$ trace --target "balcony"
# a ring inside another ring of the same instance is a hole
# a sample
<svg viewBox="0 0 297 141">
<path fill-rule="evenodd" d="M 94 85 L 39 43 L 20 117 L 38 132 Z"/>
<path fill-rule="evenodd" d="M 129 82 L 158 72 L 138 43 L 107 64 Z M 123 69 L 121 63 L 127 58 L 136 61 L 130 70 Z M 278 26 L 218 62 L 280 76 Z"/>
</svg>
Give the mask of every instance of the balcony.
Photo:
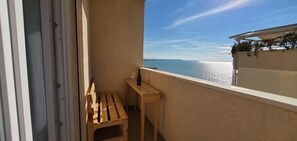
<svg viewBox="0 0 297 141">
<path fill-rule="evenodd" d="M 161 108 L 159 117 L 160 123 L 158 129 L 161 136 L 157 137 L 159 141 L 166 140 L 172 141 L 187 140 L 211 140 L 215 141 L 246 140 L 273 140 L 277 141 L 290 140 L 297 140 L 296 128 L 297 122 L 297 99 L 287 97 L 259 91 L 242 88 L 234 86 L 227 86 L 194 78 L 146 68 L 141 68 L 141 72 L 143 81 L 158 89 L 162 92 Z M 129 141 L 139 140 L 139 110 L 132 109 L 128 110 L 129 122 Z M 148 120 L 146 122 L 146 132 L 145 140 L 152 140 L 153 136 L 153 129 L 152 125 L 154 117 L 154 104 L 146 106 L 146 116 Z"/>
<path fill-rule="evenodd" d="M 142 75 L 147 83 L 162 91 L 162 96 L 161 111 L 159 131 L 164 137 L 167 140 L 227 140 L 295 140 L 297 136 L 296 132 L 297 118 L 297 99 L 286 97 L 258 91 L 232 86 L 226 86 L 193 78 L 145 68 L 142 68 Z M 151 120 L 153 116 L 153 106 L 148 106 L 146 116 Z"/>
<path fill-rule="evenodd" d="M 217 141 L 269 140 L 282 141 L 286 141 L 297 140 L 297 99 L 277 95 L 233 86 L 226 86 L 190 77 L 145 68 L 141 68 L 141 73 L 144 81 L 162 92 L 162 96 L 160 114 L 159 119 L 160 123 L 158 129 L 159 133 L 165 140 L 172 141 L 188 140 Z M 79 50 L 80 54 L 79 63 L 81 86 L 83 88 L 81 92 L 81 111 L 85 110 L 83 106 L 85 102 L 84 95 L 88 86 L 89 78 L 96 77 L 96 87 L 98 92 L 109 91 L 115 91 L 119 93 L 120 98 L 124 101 L 124 79 L 135 75 L 137 68 L 143 65 L 143 54 L 144 0 L 122 0 L 121 2 L 100 0 L 87 2 L 83 0 L 81 13 L 78 14 L 81 25 L 79 25 Z M 138 133 L 131 128 L 139 122 L 130 119 L 129 124 L 129 140 L 137 140 Z M 154 104 L 146 106 L 145 115 L 150 122 L 153 123 L 154 111 Z M 87 131 L 82 129 L 82 138 L 86 137 Z M 131 96 L 128 104 L 133 104 L 133 99 Z M 83 112 L 80 119 L 84 119 L 85 116 Z M 83 121 L 81 127 L 85 127 Z M 146 140 L 150 140 L 149 136 Z"/>
<path fill-rule="evenodd" d="M 90 78 L 95 77 L 97 93 L 108 91 L 117 92 L 123 104 L 125 94 L 124 79 L 135 76 L 136 70 L 140 68 L 143 81 L 160 91 L 162 96 L 161 101 L 158 130 L 159 134 L 158 140 L 179 141 L 183 140 L 190 141 L 283 141 L 297 141 L 297 99 L 279 95 L 233 86 L 227 86 L 194 78 L 146 68 L 142 67 L 143 63 L 144 11 L 145 0 L 109 0 L 45 1 L 26 3 L 14 0 L 4 0 L 1 6 L 0 19 L 0 53 L 1 84 L 0 104 L 1 132 L 0 136 L 1 140 L 44 140 L 87 141 L 87 135 L 86 96 Z M 129 141 L 139 141 L 139 110 L 129 110 Z M 147 119 L 146 140 L 152 141 L 152 129 L 154 121 L 155 105 L 147 104 L 145 115 Z M 24 37 L 24 14 L 30 28 L 30 34 Z M 296 77 L 296 62 L 285 64 L 292 68 Z M 128 97 L 128 106 L 134 104 L 133 97 Z M 22 13 L 24 5 L 28 5 L 27 9 L 30 13 Z M 251 71 L 245 68 L 246 77 L 250 77 Z M 28 79 L 28 74 L 36 74 L 32 80 Z M 29 86 L 28 82 L 39 85 Z M 103 135 L 113 135 L 114 131 Z M 253 70 L 255 74 L 260 74 L 257 70 Z M 25 49 L 30 47 L 32 53 Z M 297 93 L 292 89 L 290 94 Z M 30 42 L 31 46 L 24 43 Z M 255 62 L 262 66 L 261 62 Z M 296 83 L 290 83 L 293 87 Z M 292 58 L 297 57 L 292 54 Z M 282 62 L 280 58 L 276 60 Z M 37 67 L 29 66 L 33 64 Z M 26 15 L 33 16 L 28 18 Z"/>
</svg>

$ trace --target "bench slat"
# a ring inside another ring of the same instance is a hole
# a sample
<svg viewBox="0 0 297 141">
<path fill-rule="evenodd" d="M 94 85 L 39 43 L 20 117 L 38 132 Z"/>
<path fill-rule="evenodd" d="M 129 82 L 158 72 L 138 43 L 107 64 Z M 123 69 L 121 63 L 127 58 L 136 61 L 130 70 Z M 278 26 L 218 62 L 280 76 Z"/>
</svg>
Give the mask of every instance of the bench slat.
<svg viewBox="0 0 297 141">
<path fill-rule="evenodd" d="M 89 93 L 86 97 L 87 97 L 87 101 L 86 101 L 88 113 L 89 113 L 93 114 L 93 109 L 91 108 L 92 106 L 92 97 Z"/>
<path fill-rule="evenodd" d="M 115 102 L 116 108 L 118 111 L 120 120 L 127 119 L 128 117 L 123 107 L 119 98 L 117 94 L 114 93 L 112 94 Z"/>
<path fill-rule="evenodd" d="M 96 90 L 95 86 L 94 79 L 92 79 L 91 83 L 86 94 L 85 93 L 86 103 L 85 108 L 88 120 L 87 126 L 88 136 L 88 141 L 94 141 L 94 134 L 95 130 L 99 128 L 103 128 L 117 125 L 121 125 L 121 129 L 123 134 L 123 136 L 117 137 L 111 139 L 107 141 L 119 140 L 123 140 L 127 141 L 128 127 L 128 118 L 120 101 L 120 100 L 116 93 L 101 93 L 100 95 L 96 95 Z M 127 117 L 126 119 L 123 119 L 123 117 Z"/>
<path fill-rule="evenodd" d="M 91 84 L 91 89 L 90 87 L 89 93 L 95 93 L 95 83 L 93 81 Z"/>
<path fill-rule="evenodd" d="M 119 119 L 118 118 L 115 107 L 112 97 L 110 93 L 107 94 L 108 106 L 110 117 L 110 121 L 114 121 Z"/>
<path fill-rule="evenodd" d="M 91 101 L 92 99 L 91 108 L 93 109 L 94 113 L 95 115 L 98 110 L 98 105 L 99 107 L 98 103 L 97 96 L 95 92 L 90 93 L 91 95 Z"/>
<path fill-rule="evenodd" d="M 105 95 L 103 92 L 100 96 L 100 123 L 104 123 L 108 121 L 107 108 Z"/>
<path fill-rule="evenodd" d="M 97 97 L 95 92 L 93 92 L 91 93 L 92 99 L 92 105 L 96 104 L 97 102 Z M 93 107 L 92 106 L 92 108 L 93 108 Z"/>
<path fill-rule="evenodd" d="M 124 137 L 122 136 L 118 136 L 120 137 L 115 137 L 108 139 L 102 140 L 105 141 L 123 141 L 124 139 Z"/>
</svg>

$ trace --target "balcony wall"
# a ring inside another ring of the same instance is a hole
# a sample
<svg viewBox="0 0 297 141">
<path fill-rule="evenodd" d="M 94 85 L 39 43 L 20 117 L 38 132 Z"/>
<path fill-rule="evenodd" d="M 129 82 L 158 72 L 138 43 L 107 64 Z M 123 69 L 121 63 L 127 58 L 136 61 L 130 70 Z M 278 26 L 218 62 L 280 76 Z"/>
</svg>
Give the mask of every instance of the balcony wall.
<svg viewBox="0 0 297 141">
<path fill-rule="evenodd" d="M 144 0 L 89 0 L 90 12 L 90 23 L 91 51 L 91 74 L 97 79 L 95 80 L 98 93 L 99 92 L 106 91 L 117 91 L 122 99 L 124 95 L 124 79 L 134 74 L 139 66 L 142 66 L 143 54 L 144 7 Z"/>
<path fill-rule="evenodd" d="M 254 56 L 254 52 L 250 53 L 250 56 L 247 55 L 247 52 L 240 52 L 236 55 L 238 55 L 238 67 L 237 84 L 238 86 L 258 90 L 273 93 L 285 96 L 289 96 L 297 99 L 297 87 L 294 85 L 297 84 L 297 50 L 295 49 L 293 50 L 289 50 L 267 51 L 259 51 L 258 56 Z"/>
<path fill-rule="evenodd" d="M 297 86 L 296 88 L 297 80 L 297 71 L 274 70 L 268 69 L 248 68 L 240 67 L 238 71 L 237 80 L 237 86 L 253 89 L 268 92 L 290 97 L 297 98 Z"/>
<path fill-rule="evenodd" d="M 238 67 L 252 68 L 267 69 L 278 70 L 297 71 L 297 49 L 293 49 L 295 50 L 288 50 L 268 51 L 260 51 L 258 52 L 258 56 L 255 56 L 253 51 L 250 54 L 250 56 L 247 55 L 248 52 L 238 52 Z"/>
<path fill-rule="evenodd" d="M 87 88 L 88 90 L 91 75 L 90 54 L 90 34 L 89 30 L 90 24 L 89 3 L 89 0 L 78 0 L 76 1 L 77 11 L 77 34 L 78 52 L 79 72 L 80 102 L 80 111 L 86 111 L 86 100 Z M 87 121 L 87 115 L 85 112 L 81 112 L 80 118 L 81 128 L 81 140 L 86 141 L 87 139 L 87 125 L 86 127 Z"/>
<path fill-rule="evenodd" d="M 249 141 L 254 140 L 284 141 L 297 140 L 297 100 L 292 98 L 280 96 L 272 94 L 243 88 L 232 86 L 226 86 L 189 77 L 143 68 L 142 69 L 142 78 L 148 83 L 162 92 L 161 110 L 159 132 L 163 135 L 165 139 L 170 141 L 191 140 L 232 141 Z M 149 104 L 146 108 L 146 115 L 152 122 L 154 115 L 154 104 Z"/>
</svg>

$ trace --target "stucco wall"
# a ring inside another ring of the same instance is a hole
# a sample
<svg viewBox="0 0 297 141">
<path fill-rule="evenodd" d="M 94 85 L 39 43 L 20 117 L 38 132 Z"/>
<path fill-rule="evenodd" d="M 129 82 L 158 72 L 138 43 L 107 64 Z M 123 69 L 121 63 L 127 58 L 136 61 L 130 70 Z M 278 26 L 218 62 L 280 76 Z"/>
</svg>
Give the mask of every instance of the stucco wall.
<svg viewBox="0 0 297 141">
<path fill-rule="evenodd" d="M 82 111 L 86 111 L 86 93 L 88 89 L 91 75 L 90 71 L 91 67 L 90 62 L 90 50 L 89 52 L 90 44 L 90 37 L 89 28 L 90 24 L 89 5 L 89 0 L 78 0 L 77 3 L 77 18 L 78 46 L 79 71 L 80 97 L 80 110 Z M 83 141 L 87 140 L 86 132 L 87 134 L 87 125 L 86 127 L 87 120 L 87 116 L 85 112 L 81 112 L 81 137 Z"/>
<path fill-rule="evenodd" d="M 119 93 L 121 98 L 123 99 L 124 91 L 124 79 L 132 75 L 136 70 L 138 66 L 142 66 L 143 56 L 143 42 L 144 20 L 144 1 L 140 0 L 90 0 L 90 17 L 91 57 L 92 75 L 97 79 L 95 80 L 98 93 L 99 92 L 106 91 L 115 91 Z"/>
<path fill-rule="evenodd" d="M 250 56 L 247 55 L 248 52 L 239 52 L 238 55 L 238 67 L 255 68 L 267 69 L 282 70 L 297 71 L 297 49 L 293 49 L 295 50 L 271 51 L 260 51 L 258 52 L 258 56 L 255 56 L 253 51 L 250 54 Z"/>
<path fill-rule="evenodd" d="M 160 114 L 160 123 L 159 130 L 166 140 L 175 141 L 187 140 L 192 141 L 196 140 L 209 141 L 283 141 L 297 140 L 297 100 L 292 98 L 284 97 L 262 92 L 231 86 L 226 86 L 220 85 L 210 82 L 188 77 L 147 69 L 142 69 L 142 75 L 145 81 L 149 82 L 152 86 L 158 89 L 162 92 L 162 98 Z M 146 108 L 146 115 L 151 121 L 154 113 L 154 104 L 149 104 Z"/>
<path fill-rule="evenodd" d="M 238 78 L 237 85 L 243 87 L 258 90 L 277 94 L 290 97 L 297 98 L 297 86 L 296 88 L 297 80 L 297 71 L 291 71 L 277 70 L 265 69 L 245 68 L 241 67 L 238 71 Z"/>
<path fill-rule="evenodd" d="M 296 84 L 297 80 L 297 50 L 296 50 L 263 51 L 259 51 L 258 56 L 254 56 L 254 52 L 250 52 L 250 56 L 247 55 L 248 52 L 238 52 L 238 65 L 239 69 L 237 77 L 237 85 L 242 87 L 269 92 L 273 93 L 297 98 L 296 90 L 297 90 Z"/>
</svg>

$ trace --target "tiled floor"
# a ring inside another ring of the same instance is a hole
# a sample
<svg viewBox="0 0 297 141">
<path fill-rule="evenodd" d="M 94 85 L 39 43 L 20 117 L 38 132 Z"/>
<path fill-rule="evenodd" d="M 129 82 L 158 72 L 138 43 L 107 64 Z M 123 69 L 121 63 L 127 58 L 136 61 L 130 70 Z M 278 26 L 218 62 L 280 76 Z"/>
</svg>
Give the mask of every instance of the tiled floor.
<svg viewBox="0 0 297 141">
<path fill-rule="evenodd" d="M 135 110 L 134 108 L 130 108 L 127 113 L 129 118 L 128 125 L 128 140 L 131 141 L 139 141 L 140 139 L 140 111 L 139 109 Z M 101 139 L 102 138 L 107 138 L 115 136 L 120 135 L 120 131 L 119 127 L 109 127 L 111 128 L 106 128 L 100 129 L 95 132 L 95 141 L 97 141 Z M 145 141 L 153 141 L 153 127 L 151 123 L 146 119 L 145 127 Z M 158 141 L 165 141 L 165 140 L 159 133 L 158 137 Z M 104 137 L 102 136 L 103 134 L 104 136 Z"/>
</svg>

